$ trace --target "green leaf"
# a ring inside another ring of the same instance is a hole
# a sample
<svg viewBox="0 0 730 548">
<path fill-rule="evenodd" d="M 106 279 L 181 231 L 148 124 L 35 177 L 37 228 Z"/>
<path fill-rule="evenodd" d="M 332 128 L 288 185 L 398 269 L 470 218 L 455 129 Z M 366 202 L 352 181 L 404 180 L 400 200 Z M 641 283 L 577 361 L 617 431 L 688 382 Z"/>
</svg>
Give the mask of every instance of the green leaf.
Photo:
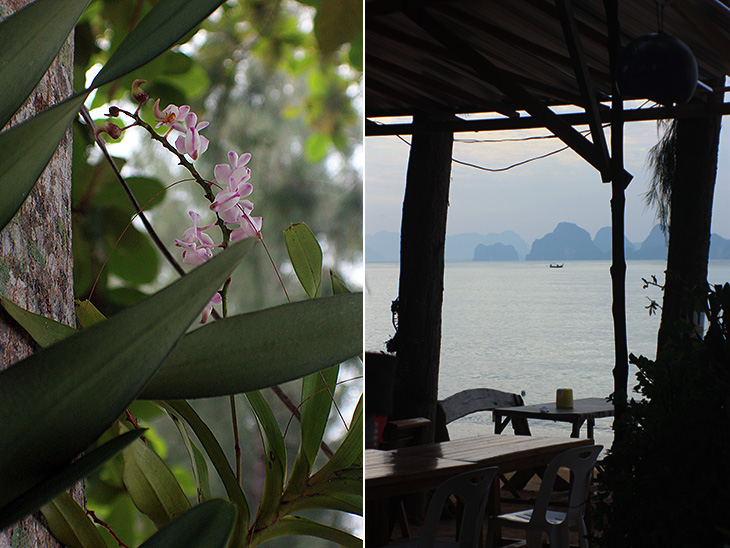
<svg viewBox="0 0 730 548">
<path fill-rule="evenodd" d="M 0 208 L 0 230 L 4 228 L 20 207 L 54 153 L 69 125 L 78 112 L 85 98 L 85 94 L 78 94 L 44 111 L 30 120 L 15 126 L 0 134 Z"/>
<path fill-rule="evenodd" d="M 36 353 L 0 373 L 0 422 L 3 426 L 3 435 L 0 439 L 0 477 L 14 478 L 13 482 L 0 484 L 0 509 L 72 460 L 104 432 L 143 388 L 180 337 L 251 246 L 236 244 L 160 292 L 139 304 Z M 53 417 L 62 419 L 67 427 L 59 428 Z"/>
<path fill-rule="evenodd" d="M 182 439 L 191 462 L 191 466 L 196 484 L 197 498 L 199 503 L 211 498 L 208 474 L 208 468 L 206 459 L 193 441 L 187 429 L 186 423 L 175 413 L 169 409 L 168 414 L 180 433 Z"/>
<path fill-rule="evenodd" d="M 333 295 L 347 294 L 352 292 L 350 288 L 342 278 L 331 270 L 330 271 L 330 278 L 332 289 Z"/>
<path fill-rule="evenodd" d="M 362 540 L 346 532 L 340 530 L 311 520 L 300 516 L 285 516 L 275 523 L 265 529 L 257 532 L 253 538 L 250 546 L 253 547 L 278 537 L 294 535 L 306 535 L 321 538 L 335 543 L 347 548 L 361 548 L 363 544 Z"/>
<path fill-rule="evenodd" d="M 296 274 L 302 286 L 309 297 L 313 298 L 317 296 L 321 284 L 322 266 L 322 251 L 313 233 L 304 223 L 293 224 L 284 231 L 284 238 L 289 257 Z"/>
<path fill-rule="evenodd" d="M 161 406 L 171 414 L 175 414 L 187 423 L 195 434 L 219 475 L 229 498 L 238 508 L 238 516 L 233 536 L 239 544 L 244 542 L 250 519 L 250 511 L 243 491 L 218 441 L 215 436 L 207 425 L 187 402 L 182 400 L 158 402 Z"/>
<path fill-rule="evenodd" d="M 219 320 L 184 336 L 140 395 L 141 399 L 166 399 L 207 397 L 252 391 L 296 379 L 349 359 L 362 351 L 362 293 L 356 293 L 288 304 L 265 310 Z M 39 323 L 45 322 L 56 337 L 76 331 L 53 320 L 22 310 L 15 319 L 43 346 L 42 337 L 35 338 L 26 318 Z M 90 301 L 76 301 L 77 321 L 83 329 L 105 319 Z M 248 339 L 241 339 L 230 345 L 231 332 L 257 334 Z"/>
<path fill-rule="evenodd" d="M 288 304 L 273 308 L 218 320 L 188 334 L 179 343 L 140 395 L 140 399 L 171 399 L 208 397 L 246 392 L 260 389 L 298 378 L 344 361 L 362 352 L 362 292 Z"/>
<path fill-rule="evenodd" d="M 37 343 L 41 346 L 49 346 L 77 332 L 75 329 L 64 324 L 38 314 L 27 311 L 6 298 L 0 295 L 0 304 L 13 319 L 24 328 L 33 339 Z"/>
<path fill-rule="evenodd" d="M 94 305 L 91 301 L 87 299 L 82 301 L 75 299 L 75 310 L 77 325 L 81 328 L 87 328 L 106 319 L 106 318 Z"/>
<path fill-rule="evenodd" d="M 45 505 L 41 510 L 51 532 L 56 539 L 69 548 L 107 548 L 101 535 L 84 510 L 67 492 L 63 492 Z"/>
<path fill-rule="evenodd" d="M 39 509 L 44 503 L 53 498 L 72 484 L 87 476 L 141 435 L 145 431 L 141 429 L 116 437 L 79 458 L 72 463 L 27 491 L 10 503 L 0 507 L 0 530 L 4 529 L 17 521 Z"/>
<path fill-rule="evenodd" d="M 167 548 L 181 546 L 188 548 L 226 548 L 232 533 L 236 520 L 236 508 L 231 504 L 220 499 L 215 499 L 201 504 L 193 508 L 159 531 L 140 546 L 140 548 Z"/>
<path fill-rule="evenodd" d="M 125 448 L 122 453 L 124 466 L 122 478 L 125 487 L 137 508 L 154 522 L 156 527 L 160 528 L 189 509 L 190 505 L 180 485 L 162 459 L 146 444 L 140 440 Z M 119 423 L 120 430 L 125 430 L 124 426 Z"/>
<path fill-rule="evenodd" d="M 339 370 L 339 366 L 335 366 L 325 370 L 309 375 L 303 379 L 301 395 L 301 438 L 299 450 L 283 499 L 289 500 L 302 494 L 305 488 L 316 459 L 323 437 L 329 417 Z"/>
<path fill-rule="evenodd" d="M 156 4 L 125 38 L 92 82 L 91 89 L 99 87 L 116 79 L 148 62 L 172 46 L 213 12 L 225 0 L 197 0 L 193 2 L 186 0 L 163 0 Z"/>
<path fill-rule="evenodd" d="M 3 50 L 0 60 L 0 80 L 3 86 L 2 100 L 0 100 L 0 128 L 4 127 L 34 89 L 61 49 L 77 21 L 88 5 L 90 0 L 69 0 L 62 2 L 55 0 L 36 0 L 0 21 L 0 40 Z"/>
<path fill-rule="evenodd" d="M 322 52 L 326 55 L 335 51 L 341 44 L 352 41 L 362 35 L 363 23 L 363 5 L 361 0 L 321 0 L 318 7 L 314 23 L 314 32 Z"/>
<path fill-rule="evenodd" d="M 337 471 L 334 475 L 326 481 L 307 486 L 305 493 L 301 496 L 285 504 L 281 510 L 280 514 L 289 514 L 305 510 L 328 509 L 343 511 L 355 514 L 362 515 L 363 499 L 363 467 L 356 465 L 349 468 Z"/>
<path fill-rule="evenodd" d="M 362 462 L 363 432 L 363 398 L 361 396 L 354 412 L 352 420 L 345 438 L 333 455 L 312 477 L 310 481 L 311 486 L 326 481 L 336 476 L 339 471 L 347 468 L 357 461 Z"/>
<path fill-rule="evenodd" d="M 259 508 L 255 521 L 257 529 L 269 526 L 277 516 L 277 511 L 280 505 L 286 471 L 286 449 L 282 433 L 270 407 L 258 390 L 245 394 L 257 418 L 263 444 L 265 468 L 265 476 L 264 489 Z"/>
</svg>

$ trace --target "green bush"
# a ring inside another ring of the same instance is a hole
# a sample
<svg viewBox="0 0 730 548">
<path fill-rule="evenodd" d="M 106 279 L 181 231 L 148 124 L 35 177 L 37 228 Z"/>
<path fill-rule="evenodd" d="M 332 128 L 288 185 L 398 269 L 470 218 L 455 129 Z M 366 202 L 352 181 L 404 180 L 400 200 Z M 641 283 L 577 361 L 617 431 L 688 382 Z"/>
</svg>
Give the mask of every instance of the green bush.
<svg viewBox="0 0 730 548">
<path fill-rule="evenodd" d="M 698 312 L 705 316 L 709 326 L 704 336 L 699 335 L 693 325 L 686 323 L 678 327 L 676 336 L 660 350 L 657 361 L 632 355 L 629 360 L 638 367 L 636 391 L 644 398 L 629 402 L 622 424 L 625 435 L 615 441 L 599 473 L 599 501 L 595 509 L 601 545 L 621 547 L 719 546 L 730 545 L 730 343 L 728 339 L 727 313 L 730 308 L 730 283 L 707 288 L 699 303 Z"/>
</svg>

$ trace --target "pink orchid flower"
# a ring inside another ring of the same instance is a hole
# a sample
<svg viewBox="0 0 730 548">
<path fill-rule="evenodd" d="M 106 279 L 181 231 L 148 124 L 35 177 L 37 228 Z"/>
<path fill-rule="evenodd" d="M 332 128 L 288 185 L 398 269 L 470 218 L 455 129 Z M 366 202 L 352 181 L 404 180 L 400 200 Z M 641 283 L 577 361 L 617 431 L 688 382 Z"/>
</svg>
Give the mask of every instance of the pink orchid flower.
<svg viewBox="0 0 730 548">
<path fill-rule="evenodd" d="M 159 99 L 157 99 L 153 107 L 153 114 L 158 123 L 155 127 L 158 128 L 163 125 L 168 127 L 171 129 L 164 135 L 166 136 L 174 129 L 184 133 L 188 130 L 185 125 L 181 122 L 185 120 L 190 110 L 190 106 L 184 105 L 179 107 L 172 104 L 168 105 L 164 110 L 160 110 L 159 105 Z"/>
<path fill-rule="evenodd" d="M 223 301 L 222 302 L 222 297 L 220 293 L 216 292 L 216 293 L 211 299 L 202 311 L 200 323 L 202 324 L 206 323 L 208 319 L 212 313 L 214 305 L 221 305 Z"/>
<path fill-rule="evenodd" d="M 230 241 L 234 242 L 253 237 L 258 237 L 262 226 L 262 217 L 252 217 L 245 214 L 242 219 L 239 227 L 231 231 L 230 237 Z"/>
<path fill-rule="evenodd" d="M 215 202 L 211 205 L 210 209 L 219 213 L 233 210 L 238 203 L 244 198 L 252 193 L 253 187 L 248 181 L 251 176 L 251 171 L 246 165 L 249 161 L 251 157 L 251 153 L 245 153 L 239 157 L 236 152 L 231 151 L 228 155 L 229 161 L 229 165 L 221 164 L 216 165 L 214 171 L 216 181 L 223 189 L 217 194 Z"/>
<path fill-rule="evenodd" d="M 200 228 L 200 215 L 194 211 L 189 211 L 189 215 L 193 222 L 193 226 L 185 230 L 183 235 L 183 239 L 175 239 L 175 245 L 184 248 L 182 257 L 183 263 L 196 266 L 204 263 L 212 257 L 212 250 L 216 245 L 212 238 L 204 231 L 212 227 L 215 223 Z"/>
<path fill-rule="evenodd" d="M 182 135 L 177 138 L 175 145 L 179 152 L 190 156 L 193 160 L 197 160 L 200 154 L 204 153 L 207 149 L 209 144 L 209 140 L 198 133 L 209 125 L 208 121 L 197 122 L 197 115 L 190 111 L 185 118 L 185 124 L 187 128 L 184 136 Z"/>
</svg>

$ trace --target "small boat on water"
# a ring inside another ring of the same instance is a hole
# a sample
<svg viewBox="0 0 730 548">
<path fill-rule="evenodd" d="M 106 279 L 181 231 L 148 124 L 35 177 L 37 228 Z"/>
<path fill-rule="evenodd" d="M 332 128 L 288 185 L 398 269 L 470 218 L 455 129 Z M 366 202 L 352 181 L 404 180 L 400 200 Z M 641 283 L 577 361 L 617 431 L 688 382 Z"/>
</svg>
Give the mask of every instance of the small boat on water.
<svg viewBox="0 0 730 548">
<path fill-rule="evenodd" d="M 552 264 L 552 263 L 548 266 L 551 268 L 563 268 L 564 264 L 563 263 L 559 264 Z"/>
</svg>

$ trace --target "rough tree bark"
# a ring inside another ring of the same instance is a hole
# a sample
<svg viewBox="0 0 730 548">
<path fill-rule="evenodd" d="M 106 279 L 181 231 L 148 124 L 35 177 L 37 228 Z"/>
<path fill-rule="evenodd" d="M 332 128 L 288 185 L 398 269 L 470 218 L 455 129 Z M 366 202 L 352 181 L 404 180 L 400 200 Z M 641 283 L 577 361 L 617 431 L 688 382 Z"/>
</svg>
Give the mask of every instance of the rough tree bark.
<svg viewBox="0 0 730 548">
<path fill-rule="evenodd" d="M 401 263 L 398 311 L 398 331 L 394 339 L 399 365 L 396 380 L 394 404 L 394 418 L 421 416 L 433 421 L 428 437 L 432 438 L 436 411 L 441 334 L 441 317 L 443 294 L 444 252 L 453 142 L 453 133 L 413 135 L 408 167 L 401 230 Z M 420 121 L 418 117 L 414 117 L 414 122 Z"/>
<path fill-rule="evenodd" d="M 0 233 L 0 293 L 22 307 L 70 325 L 74 325 L 74 314 L 71 233 L 71 199 L 72 133 L 69 129 L 54 156 L 16 216 Z M 11 121 L 8 126 L 17 124 L 73 93 L 73 34 L 64 45 L 59 55 L 32 95 Z M 36 347 L 33 342 L 24 332 L 4 311 L 0 310 L 0 370 L 32 353 Z M 0 533 L 0 548 L 13 547 L 47 547 L 58 546 L 35 515 Z M 31 0 L 0 0 L 0 18 L 5 17 Z M 78 485 L 73 489 L 76 500 L 83 501 L 83 485 Z"/>
<path fill-rule="evenodd" d="M 658 336 L 657 355 L 661 353 L 663 347 L 674 335 L 678 320 L 693 320 L 693 311 L 690 293 L 693 289 L 706 283 L 708 263 L 714 190 L 716 177 L 721 116 L 708 116 L 700 118 L 678 119 L 676 133 L 676 163 L 671 189 L 667 267 L 660 328 Z M 715 92 L 710 101 L 720 102 L 723 94 Z M 721 88 L 725 79 L 718 79 L 716 87 Z"/>
</svg>

